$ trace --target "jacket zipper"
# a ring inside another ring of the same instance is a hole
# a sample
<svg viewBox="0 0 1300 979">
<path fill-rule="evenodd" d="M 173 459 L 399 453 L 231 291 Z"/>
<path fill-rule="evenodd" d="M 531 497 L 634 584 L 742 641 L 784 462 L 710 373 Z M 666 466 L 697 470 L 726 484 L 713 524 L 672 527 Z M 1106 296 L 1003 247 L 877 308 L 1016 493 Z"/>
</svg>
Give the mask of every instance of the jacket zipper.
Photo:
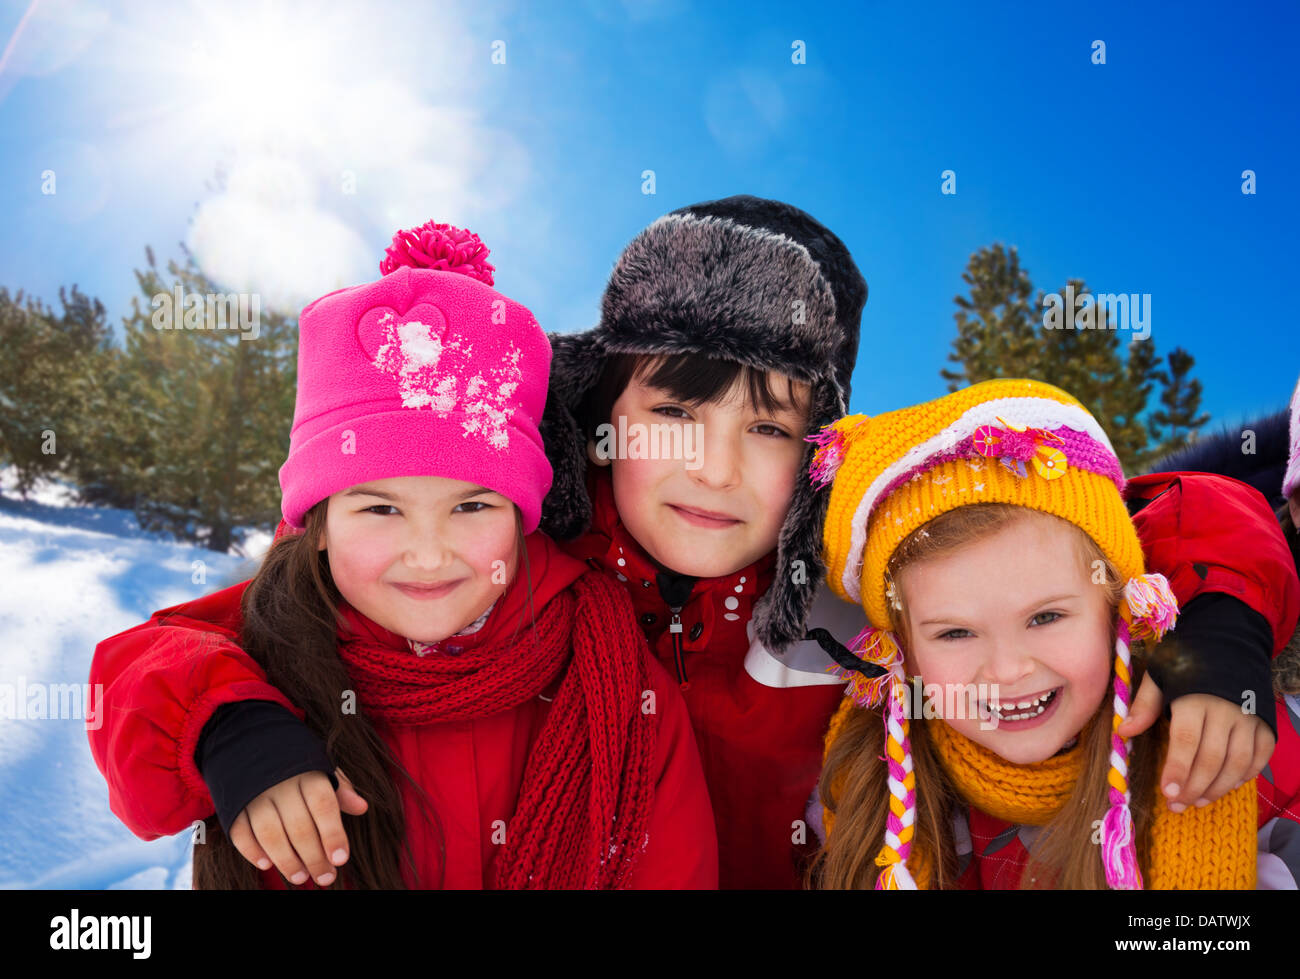
<svg viewBox="0 0 1300 979">
<path fill-rule="evenodd" d="M 680 617 L 681 606 L 669 608 L 673 614 L 668 627 L 671 634 L 675 661 L 679 684 L 683 685 L 687 684 L 684 662 L 682 637 L 683 628 Z"/>
<path fill-rule="evenodd" d="M 662 571 L 656 574 L 660 597 L 671 612 L 669 627 L 678 682 L 684 689 L 688 683 L 684 660 L 683 628 L 680 613 L 688 601 L 697 579 L 682 575 Z"/>
</svg>

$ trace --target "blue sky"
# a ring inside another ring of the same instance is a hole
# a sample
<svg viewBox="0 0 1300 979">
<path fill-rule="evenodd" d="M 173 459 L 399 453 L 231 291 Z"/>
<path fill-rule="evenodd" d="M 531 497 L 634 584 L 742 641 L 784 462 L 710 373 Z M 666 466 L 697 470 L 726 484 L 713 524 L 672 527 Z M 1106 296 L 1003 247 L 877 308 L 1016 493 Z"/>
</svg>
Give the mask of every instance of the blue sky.
<svg viewBox="0 0 1300 979">
<path fill-rule="evenodd" d="M 1296 4 L 1096 5 L 1086 13 L 1038 4 L 707 4 L 637 2 L 312 5 L 0 3 L 0 284 L 56 301 L 58 286 L 77 282 L 119 318 L 127 311 L 147 243 L 162 257 L 179 257 L 182 240 L 231 288 L 257 288 L 290 304 L 373 275 L 392 230 L 434 218 L 475 229 L 492 250 L 499 289 L 527 304 L 550 331 L 594 326 L 601 291 L 621 247 L 659 214 L 696 201 L 742 192 L 784 199 L 816 215 L 847 243 L 870 285 L 851 410 L 875 413 L 940 395 L 961 273 L 971 252 L 997 241 L 1016 246 L 1037 287 L 1051 290 L 1078 276 L 1099 292 L 1150 293 L 1156 349 L 1189 348 L 1216 424 L 1284 406 L 1300 372 L 1300 329 L 1285 302 L 1295 279 L 1300 84 L 1289 47 L 1300 25 Z M 940 173 L 955 170 L 957 194 L 940 194 Z M 1257 194 L 1241 194 L 1242 170 L 1257 172 Z M 43 171 L 56 172 L 57 194 L 41 194 Z M 791 64 L 793 41 L 805 41 L 807 64 Z M 1090 62 L 1096 39 L 1106 42 L 1106 65 Z M 643 170 L 655 171 L 656 194 L 642 194 Z M 504 41 L 505 64 L 492 63 L 493 41 Z"/>
</svg>

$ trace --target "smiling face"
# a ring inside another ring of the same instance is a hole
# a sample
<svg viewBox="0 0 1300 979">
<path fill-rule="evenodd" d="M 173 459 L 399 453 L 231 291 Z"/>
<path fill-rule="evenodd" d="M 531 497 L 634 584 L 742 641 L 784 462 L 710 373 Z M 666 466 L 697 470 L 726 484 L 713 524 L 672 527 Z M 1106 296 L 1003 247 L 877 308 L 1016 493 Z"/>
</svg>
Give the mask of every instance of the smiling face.
<svg viewBox="0 0 1300 979">
<path fill-rule="evenodd" d="M 326 550 L 331 574 L 343 598 L 358 611 L 381 626 L 407 638 L 431 644 L 456 634 L 479 618 L 506 589 L 517 568 L 517 518 L 514 504 L 502 495 L 467 482 L 434 477 L 401 477 L 368 481 L 330 497 L 321 549 Z"/>
<path fill-rule="evenodd" d="M 679 573 L 702 578 L 726 576 L 748 566 L 775 549 L 801 471 L 809 401 L 809 385 L 793 381 L 794 400 L 771 411 L 753 403 L 739 378 L 725 397 L 694 405 L 674 399 L 669 391 L 649 385 L 634 375 L 611 408 L 612 425 L 624 419 L 628 431 L 655 431 L 648 426 L 701 426 L 690 433 L 683 430 L 670 444 L 695 447 L 691 457 L 669 458 L 602 458 L 589 442 L 589 458 L 596 465 L 611 465 L 613 493 L 620 520 L 655 563 Z M 773 373 L 771 390 L 785 392 L 786 375 Z"/>
<path fill-rule="evenodd" d="M 1026 510 L 992 533 L 964 546 L 905 564 L 896 579 L 904 614 L 908 669 L 947 691 L 961 686 L 980 691 L 980 707 L 996 706 L 993 717 L 949 717 L 945 723 L 1014 764 L 1029 764 L 1051 758 L 1079 733 L 1105 699 L 1110 682 L 1114 612 L 1105 585 L 1095 583 L 1077 530 L 1061 519 Z"/>
</svg>

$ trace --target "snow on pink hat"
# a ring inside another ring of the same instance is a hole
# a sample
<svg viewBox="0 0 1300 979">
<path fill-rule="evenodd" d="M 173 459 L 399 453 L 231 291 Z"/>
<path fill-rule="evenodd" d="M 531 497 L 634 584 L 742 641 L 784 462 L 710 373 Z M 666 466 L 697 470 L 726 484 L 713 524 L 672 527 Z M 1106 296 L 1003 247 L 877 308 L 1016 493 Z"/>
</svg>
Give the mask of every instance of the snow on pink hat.
<svg viewBox="0 0 1300 979">
<path fill-rule="evenodd" d="M 303 528 L 306 510 L 330 495 L 371 479 L 429 475 L 472 482 L 502 494 L 520 506 L 525 534 L 535 531 L 553 475 L 538 430 L 546 399 L 551 353 L 550 342 L 528 309 L 494 290 L 487 248 L 472 232 L 430 222 L 416 229 L 397 233 L 380 266 L 381 280 L 331 292 L 305 307 L 299 321 L 298 385 L 289 456 L 280 471 L 283 517 L 294 528 Z"/>
<path fill-rule="evenodd" d="M 1300 383 L 1298 383 L 1291 400 L 1290 409 L 1290 451 L 1289 460 L 1284 479 L 1282 491 L 1283 496 L 1288 499 L 1300 489 Z"/>
</svg>

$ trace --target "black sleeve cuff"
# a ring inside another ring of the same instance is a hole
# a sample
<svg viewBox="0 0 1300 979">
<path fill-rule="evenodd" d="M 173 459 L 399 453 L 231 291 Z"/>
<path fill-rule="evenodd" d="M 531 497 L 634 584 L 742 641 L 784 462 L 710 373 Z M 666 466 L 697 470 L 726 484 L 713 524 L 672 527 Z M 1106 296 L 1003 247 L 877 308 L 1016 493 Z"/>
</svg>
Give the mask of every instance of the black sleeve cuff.
<svg viewBox="0 0 1300 979">
<path fill-rule="evenodd" d="M 1148 671 L 1159 686 L 1167 706 L 1176 698 L 1190 694 L 1209 694 L 1239 705 L 1248 713 L 1252 709 L 1277 734 L 1276 712 L 1271 677 L 1273 641 L 1272 631 L 1265 617 L 1235 597 L 1222 593 L 1205 593 L 1194 598 L 1180 611 L 1175 630 L 1149 655 Z"/>
<path fill-rule="evenodd" d="M 312 771 L 325 772 L 336 790 L 339 784 L 322 740 L 284 706 L 270 701 L 249 700 L 224 704 L 215 711 L 202 730 L 195 752 L 195 761 L 210 791 L 220 825 L 228 835 L 231 826 L 242 810 L 261 793 L 290 777 Z"/>
</svg>

